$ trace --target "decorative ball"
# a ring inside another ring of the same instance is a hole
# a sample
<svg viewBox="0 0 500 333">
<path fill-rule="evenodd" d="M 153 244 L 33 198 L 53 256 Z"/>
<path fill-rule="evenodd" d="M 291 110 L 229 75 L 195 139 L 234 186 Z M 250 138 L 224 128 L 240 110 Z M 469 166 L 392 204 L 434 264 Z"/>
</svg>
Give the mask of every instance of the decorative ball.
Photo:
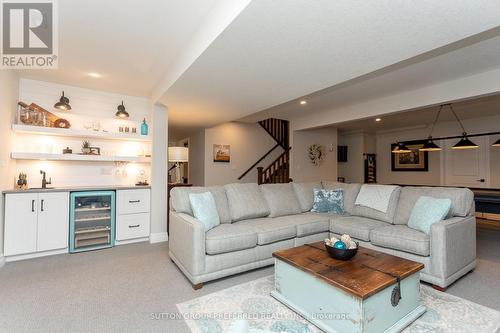
<svg viewBox="0 0 500 333">
<path fill-rule="evenodd" d="M 351 239 L 348 247 L 348 249 L 355 249 L 357 248 L 357 244 L 353 241 Z"/>
<path fill-rule="evenodd" d="M 338 249 L 345 250 L 347 248 L 345 243 L 341 241 L 336 241 L 338 242 L 335 242 L 333 246 Z"/>
<path fill-rule="evenodd" d="M 350 244 L 351 238 L 349 235 L 345 234 L 341 236 L 340 240 L 346 244 Z"/>
</svg>

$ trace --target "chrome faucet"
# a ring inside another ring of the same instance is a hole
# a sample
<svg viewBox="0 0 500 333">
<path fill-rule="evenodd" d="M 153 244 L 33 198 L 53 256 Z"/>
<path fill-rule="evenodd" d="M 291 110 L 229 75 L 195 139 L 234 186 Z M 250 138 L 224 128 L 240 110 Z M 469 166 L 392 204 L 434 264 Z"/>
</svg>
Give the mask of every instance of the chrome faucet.
<svg viewBox="0 0 500 333">
<path fill-rule="evenodd" d="M 46 179 L 46 172 L 42 170 L 40 170 L 40 174 L 42 174 L 42 189 L 46 189 L 48 184 L 51 184 L 51 179 L 50 177 L 48 182 Z"/>
</svg>

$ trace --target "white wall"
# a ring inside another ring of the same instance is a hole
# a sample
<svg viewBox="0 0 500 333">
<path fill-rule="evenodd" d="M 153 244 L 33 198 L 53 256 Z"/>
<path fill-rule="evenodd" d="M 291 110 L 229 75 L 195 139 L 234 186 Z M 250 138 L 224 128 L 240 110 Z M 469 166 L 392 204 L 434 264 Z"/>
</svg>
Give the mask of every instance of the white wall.
<svg viewBox="0 0 500 333">
<path fill-rule="evenodd" d="M 257 182 L 257 172 L 256 168 L 240 181 L 237 178 L 270 149 L 276 144 L 272 137 L 258 124 L 234 122 L 230 122 L 211 128 L 205 130 L 205 139 L 204 183 L 205 186 L 218 185 L 239 182 Z M 230 145 L 231 155 L 230 163 L 213 162 L 213 144 L 226 144 Z M 282 149 L 278 147 L 265 159 L 258 165 L 266 167 L 282 153 Z M 198 166 L 191 164 L 191 171 Z"/>
<path fill-rule="evenodd" d="M 291 168 L 290 173 L 294 182 L 324 180 L 337 180 L 337 128 L 325 128 L 319 129 L 295 131 L 292 132 Z M 308 147 L 313 144 L 322 145 L 326 154 L 325 158 L 319 166 L 312 165 L 308 157 Z M 334 147 L 333 152 L 328 151 L 330 146 Z"/>
<path fill-rule="evenodd" d="M 443 156 L 443 152 L 431 152 L 428 154 L 429 158 L 429 172 L 391 172 L 391 159 L 390 144 L 399 141 L 406 141 L 426 138 L 429 134 L 429 128 L 423 125 L 410 129 L 398 129 L 388 132 L 377 134 L 377 176 L 378 182 L 383 183 L 415 184 L 420 185 L 438 185 L 442 184 L 441 173 L 441 159 Z M 463 121 L 466 130 L 471 134 L 489 132 L 496 132 L 500 131 L 500 115 L 491 117 L 468 119 Z M 494 188 L 500 188 L 500 148 L 490 147 L 490 185 Z M 437 124 L 433 137 L 451 136 L 460 135 L 462 131 L 456 122 L 442 122 Z M 489 139 L 491 144 L 500 137 L 494 136 Z"/>
<path fill-rule="evenodd" d="M 167 151 L 168 145 L 168 111 L 166 107 L 162 105 L 157 104 L 152 107 L 153 122 L 156 129 L 153 134 L 152 174 L 151 191 L 151 229 L 150 242 L 154 243 L 168 240 L 167 229 L 167 187 L 168 169 L 167 171 L 168 161 Z"/>
<path fill-rule="evenodd" d="M 6 70 L 0 70 L 0 110 L 2 117 L 0 124 L 0 152 L 0 173 L 3 177 L 0 177 L 0 190 L 5 190 L 13 187 L 15 176 L 15 161 L 10 159 L 10 147 L 14 139 L 14 137 L 10 128 L 16 113 L 16 107 L 18 96 L 19 80 L 17 75 L 14 71 Z M 0 267 L 3 263 L 3 206 L 3 195 L 0 198 Z"/>
<path fill-rule="evenodd" d="M 33 102 L 63 118 L 69 120 L 73 129 L 82 129 L 93 124 L 100 124 L 101 128 L 110 132 L 118 132 L 118 126 L 136 127 L 140 134 L 140 121 L 146 118 L 151 133 L 153 129 L 151 122 L 152 108 L 148 99 L 88 89 L 33 80 L 21 79 L 19 87 L 19 100 L 29 104 Z M 149 179 L 151 179 L 151 168 L 149 164 L 141 163 L 130 163 L 126 165 L 119 165 L 112 162 L 95 162 L 91 163 L 77 162 L 43 161 L 17 161 L 16 172 L 25 172 L 28 176 L 29 186 L 38 188 L 41 184 L 40 169 L 47 171 L 47 176 L 52 177 L 52 186 L 107 185 L 129 185 L 134 184 L 140 171 L 144 170 Z M 32 152 L 61 153 L 63 148 L 70 147 L 74 153 L 80 152 L 82 139 L 24 134 L 15 134 L 15 141 L 11 149 L 16 152 Z M 108 155 L 136 156 L 145 153 L 151 153 L 151 144 L 139 142 L 126 142 L 92 139 L 90 144 L 101 148 L 101 154 Z M 58 101 L 63 90 L 69 99 L 72 110 L 68 112 L 57 112 L 53 107 L 54 103 Z M 127 120 L 115 119 L 116 107 L 123 101 L 131 117 Z"/>
</svg>

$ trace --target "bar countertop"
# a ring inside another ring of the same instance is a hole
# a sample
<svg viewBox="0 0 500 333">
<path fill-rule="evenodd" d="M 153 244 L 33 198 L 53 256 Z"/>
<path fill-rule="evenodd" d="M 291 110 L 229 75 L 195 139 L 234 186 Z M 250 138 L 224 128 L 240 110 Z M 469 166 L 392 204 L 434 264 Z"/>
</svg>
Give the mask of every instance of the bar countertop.
<svg viewBox="0 0 500 333">
<path fill-rule="evenodd" d="M 141 189 L 149 189 L 150 185 L 146 186 L 128 185 L 104 185 L 102 186 L 82 186 L 60 187 L 49 187 L 45 189 L 39 188 L 31 188 L 23 190 L 19 189 L 6 190 L 2 191 L 2 194 L 25 193 L 58 192 L 65 192 L 88 191 L 113 190 L 118 190 Z"/>
</svg>

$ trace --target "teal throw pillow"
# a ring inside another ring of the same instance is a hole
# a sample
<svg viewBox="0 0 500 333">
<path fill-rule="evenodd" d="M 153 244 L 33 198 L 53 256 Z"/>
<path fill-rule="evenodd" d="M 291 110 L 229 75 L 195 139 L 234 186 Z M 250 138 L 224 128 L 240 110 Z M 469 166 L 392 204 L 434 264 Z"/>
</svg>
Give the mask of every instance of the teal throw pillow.
<svg viewBox="0 0 500 333">
<path fill-rule="evenodd" d="M 329 213 L 344 214 L 343 199 L 343 193 L 342 189 L 337 189 L 331 190 L 321 189 L 313 188 L 314 198 L 312 212 L 325 213 Z"/>
<path fill-rule="evenodd" d="M 203 193 L 190 193 L 189 198 L 194 217 L 198 220 L 204 225 L 205 231 L 207 231 L 215 227 L 220 224 L 220 220 L 214 198 L 211 192 L 205 192 Z"/>
<path fill-rule="evenodd" d="M 450 199 L 436 198 L 424 196 L 421 196 L 417 201 L 412 209 L 408 224 L 409 227 L 423 232 L 429 235 L 432 224 L 437 222 L 446 218 L 451 208 L 452 203 Z"/>
</svg>

